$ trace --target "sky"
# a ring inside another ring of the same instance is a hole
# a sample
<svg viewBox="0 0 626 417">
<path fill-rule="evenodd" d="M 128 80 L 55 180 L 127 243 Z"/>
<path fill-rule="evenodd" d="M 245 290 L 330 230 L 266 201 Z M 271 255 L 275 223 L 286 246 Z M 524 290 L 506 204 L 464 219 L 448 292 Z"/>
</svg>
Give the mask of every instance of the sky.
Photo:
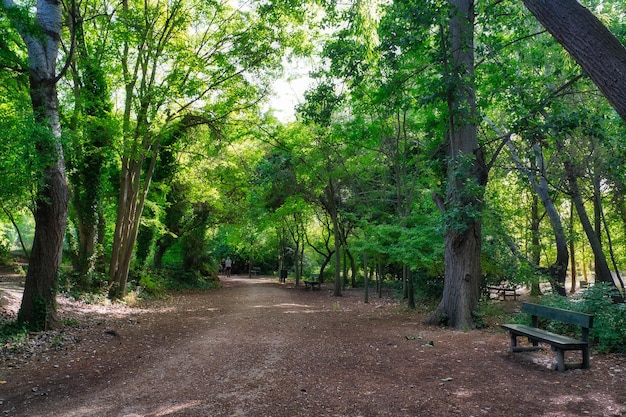
<svg viewBox="0 0 626 417">
<path fill-rule="evenodd" d="M 284 69 L 285 73 L 283 77 L 275 82 L 273 86 L 273 97 L 269 103 L 269 107 L 274 110 L 274 116 L 278 118 L 281 122 L 287 123 L 295 120 L 295 107 L 299 104 L 303 103 L 304 98 L 304 94 L 313 81 L 309 74 L 313 65 L 306 60 L 302 59 L 298 59 L 291 62 L 284 61 Z"/>
</svg>

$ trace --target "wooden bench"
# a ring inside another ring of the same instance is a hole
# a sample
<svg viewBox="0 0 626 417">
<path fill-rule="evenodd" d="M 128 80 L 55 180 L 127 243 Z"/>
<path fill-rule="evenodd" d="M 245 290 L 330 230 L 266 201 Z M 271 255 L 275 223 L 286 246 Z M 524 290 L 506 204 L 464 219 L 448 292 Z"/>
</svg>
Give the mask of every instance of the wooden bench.
<svg viewBox="0 0 626 417">
<path fill-rule="evenodd" d="M 252 267 L 250 270 L 250 274 L 256 276 L 260 273 L 260 268 L 258 267 Z"/>
<path fill-rule="evenodd" d="M 501 326 L 510 332 L 510 353 L 540 349 L 539 342 L 550 344 L 557 353 L 556 369 L 563 372 L 567 369 L 580 368 L 586 369 L 590 367 L 589 331 L 593 326 L 593 315 L 529 303 L 522 303 L 522 312 L 531 315 L 531 326 L 516 324 L 505 324 Z M 539 317 L 579 326 L 581 330 L 581 338 L 578 339 L 555 333 L 539 328 Z M 565 363 L 565 352 L 569 350 L 580 350 L 582 354 L 582 363 Z M 532 346 L 524 347 L 518 346 L 517 340 L 519 336 L 528 338 Z"/>
<path fill-rule="evenodd" d="M 506 302 L 507 295 L 508 296 L 513 297 L 514 300 L 517 300 L 518 295 L 517 292 L 517 288 L 513 287 L 497 286 L 487 286 L 488 290 L 496 292 L 499 296 L 501 295 Z"/>
<path fill-rule="evenodd" d="M 306 289 L 310 288 L 308 287 L 310 286 L 312 290 L 316 288 L 321 289 L 321 286 L 319 280 L 319 274 L 310 274 L 310 278 L 304 280 L 305 288 Z"/>
</svg>

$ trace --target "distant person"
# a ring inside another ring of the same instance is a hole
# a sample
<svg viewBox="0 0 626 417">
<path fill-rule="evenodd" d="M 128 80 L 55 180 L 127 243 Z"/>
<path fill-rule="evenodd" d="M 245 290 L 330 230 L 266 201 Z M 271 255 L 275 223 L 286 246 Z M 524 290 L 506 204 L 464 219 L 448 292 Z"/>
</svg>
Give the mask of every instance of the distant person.
<svg viewBox="0 0 626 417">
<path fill-rule="evenodd" d="M 225 272 L 225 259 L 222 258 L 221 262 L 220 263 L 219 272 L 220 274 L 224 274 Z"/>
<path fill-rule="evenodd" d="M 225 268 L 226 276 L 229 277 L 230 277 L 231 273 L 232 263 L 232 259 L 231 261 L 230 257 L 227 257 L 225 261 Z"/>
</svg>

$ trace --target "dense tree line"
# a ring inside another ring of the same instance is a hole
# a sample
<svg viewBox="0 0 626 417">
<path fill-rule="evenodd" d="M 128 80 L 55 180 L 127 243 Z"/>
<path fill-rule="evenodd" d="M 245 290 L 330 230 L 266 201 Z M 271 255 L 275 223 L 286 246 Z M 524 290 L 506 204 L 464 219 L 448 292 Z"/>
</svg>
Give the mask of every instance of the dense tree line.
<svg viewBox="0 0 626 417">
<path fill-rule="evenodd" d="M 297 283 L 309 274 L 334 281 L 334 295 L 373 277 L 380 292 L 384 279 L 397 279 L 410 306 L 418 295 L 441 299 L 431 321 L 459 328 L 474 327 L 484 285 L 506 281 L 528 285 L 536 291 L 547 281 L 555 292 L 564 295 L 569 271 L 573 290 L 580 275 L 624 288 L 619 272 L 626 259 L 626 226 L 623 82 L 615 77 L 626 64 L 621 14 L 617 2 L 541 2 L 405 1 L 305 2 L 283 1 L 252 3 L 193 1 L 53 4 L 41 1 L 34 9 L 6 0 L 0 15 L 2 126 L 7 146 L 0 153 L 3 220 L 28 237 L 28 219 L 34 219 L 32 243 L 25 245 L 29 260 L 21 319 L 42 326 L 56 325 L 55 300 L 62 252 L 71 271 L 66 286 L 122 298 L 136 287 L 155 290 L 165 279 L 167 268 L 178 267 L 177 281 L 203 282 L 216 273 L 221 259 L 231 255 L 239 273 L 293 271 Z M 277 120 L 268 109 L 271 87 L 286 62 L 299 56 L 317 56 L 310 86 L 292 121 Z M 8 231 L 5 251 L 16 240 Z M 589 28 L 581 40 L 579 27 Z"/>
</svg>

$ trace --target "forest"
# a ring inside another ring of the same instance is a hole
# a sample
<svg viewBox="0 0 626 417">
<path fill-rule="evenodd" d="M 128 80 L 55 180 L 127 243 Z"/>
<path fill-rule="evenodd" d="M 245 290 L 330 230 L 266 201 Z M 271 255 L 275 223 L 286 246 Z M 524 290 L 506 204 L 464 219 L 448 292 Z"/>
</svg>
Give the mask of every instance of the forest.
<svg viewBox="0 0 626 417">
<path fill-rule="evenodd" d="M 122 300 L 130 294 L 157 297 L 170 289 L 209 288 L 215 284 L 222 260 L 231 257 L 235 274 L 289 275 L 297 285 L 312 276 L 331 285 L 335 297 L 348 287 L 394 285 L 412 308 L 420 300 L 435 301 L 430 321 L 456 328 L 475 328 L 486 286 L 505 284 L 568 298 L 583 285 L 595 284 L 611 302 L 623 304 L 626 236 L 626 11 L 621 0 L 502 1 L 439 0 L 417 1 L 247 0 L 47 1 L 3 0 L 0 16 L 0 205 L 0 255 L 7 264 L 16 254 L 27 259 L 26 282 L 18 320 L 42 330 L 60 325 L 54 297 L 61 291 L 84 297 Z M 299 82 L 292 74 L 305 72 L 307 85 L 292 113 L 276 111 L 289 92 L 275 89 Z M 626 309 L 618 308 L 614 325 L 618 334 L 626 325 Z"/>
</svg>

